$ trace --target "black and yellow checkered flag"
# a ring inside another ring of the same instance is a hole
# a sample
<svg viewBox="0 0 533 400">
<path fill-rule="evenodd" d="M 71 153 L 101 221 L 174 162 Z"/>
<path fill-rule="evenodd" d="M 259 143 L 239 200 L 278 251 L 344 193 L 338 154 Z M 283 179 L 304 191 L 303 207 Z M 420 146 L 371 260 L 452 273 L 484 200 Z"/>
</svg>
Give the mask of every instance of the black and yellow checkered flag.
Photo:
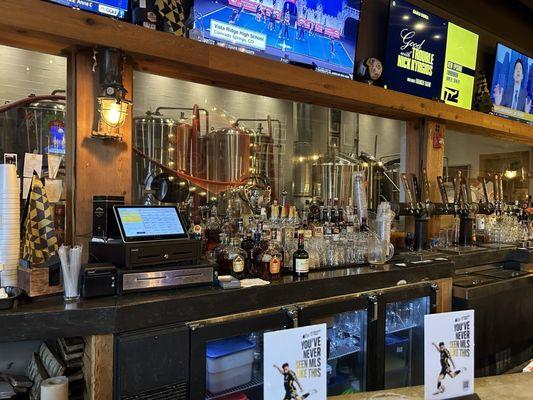
<svg viewBox="0 0 533 400">
<path fill-rule="evenodd" d="M 32 266 L 37 266 L 44 263 L 53 255 L 58 251 L 58 242 L 54 230 L 54 223 L 52 215 L 52 209 L 50 205 L 46 194 L 46 190 L 43 183 L 35 173 L 32 180 L 27 202 L 27 212 L 25 222 L 25 229 L 23 249 L 23 258 L 29 261 Z"/>
<path fill-rule="evenodd" d="M 181 0 L 155 0 L 155 7 L 160 15 L 162 19 L 168 26 L 170 31 L 176 35 L 180 36 L 184 36 L 185 30 L 185 13 L 183 5 Z"/>
</svg>

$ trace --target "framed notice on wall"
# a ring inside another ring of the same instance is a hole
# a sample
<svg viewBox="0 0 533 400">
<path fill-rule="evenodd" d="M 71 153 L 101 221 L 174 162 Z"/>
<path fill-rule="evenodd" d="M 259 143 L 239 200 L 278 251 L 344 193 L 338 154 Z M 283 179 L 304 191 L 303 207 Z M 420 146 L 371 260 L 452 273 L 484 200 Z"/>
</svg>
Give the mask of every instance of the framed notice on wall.
<svg viewBox="0 0 533 400">
<path fill-rule="evenodd" d="M 266 333 L 264 335 L 264 399 L 288 399 L 325 400 L 327 396 L 327 380 L 326 357 L 327 336 L 326 324 L 320 324 L 311 326 Z"/>
<path fill-rule="evenodd" d="M 442 399 L 450 399 L 474 395 L 474 310 L 463 311 L 426 315 L 424 323 L 424 368 L 425 396 L 425 400 Z"/>
</svg>

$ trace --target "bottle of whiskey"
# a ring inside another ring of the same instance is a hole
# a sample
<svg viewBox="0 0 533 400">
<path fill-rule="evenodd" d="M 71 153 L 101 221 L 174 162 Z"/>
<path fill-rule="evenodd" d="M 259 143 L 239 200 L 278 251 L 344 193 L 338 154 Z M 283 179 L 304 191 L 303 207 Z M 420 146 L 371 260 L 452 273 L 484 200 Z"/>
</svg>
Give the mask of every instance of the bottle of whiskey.
<svg viewBox="0 0 533 400">
<path fill-rule="evenodd" d="M 263 251 L 264 251 L 261 245 L 261 233 L 256 231 L 254 234 L 254 245 L 250 253 L 250 260 L 248 265 L 249 267 L 247 272 L 250 277 L 259 277 L 260 275 L 261 259 Z"/>
<path fill-rule="evenodd" d="M 308 276 L 309 270 L 309 256 L 308 252 L 304 249 L 304 235 L 302 232 L 298 237 L 298 249 L 294 252 L 293 257 L 293 275 L 298 278 L 304 277 Z"/>
<path fill-rule="evenodd" d="M 246 274 L 245 268 L 246 252 L 240 247 L 239 238 L 233 238 L 230 245 L 221 253 L 220 260 L 220 266 L 223 273 L 231 275 L 238 279 L 243 279 Z"/>
<path fill-rule="evenodd" d="M 281 270 L 283 261 L 283 257 L 282 253 L 278 251 L 277 247 L 275 245 L 275 241 L 271 241 L 269 247 L 262 253 L 261 262 L 261 278 L 269 281 L 281 278 Z"/>
<path fill-rule="evenodd" d="M 220 242 L 219 240 L 219 236 L 221 232 L 221 228 L 220 224 L 215 216 L 211 216 L 206 226 L 205 233 L 207 240 L 206 250 L 209 251 L 213 250 Z"/>
<path fill-rule="evenodd" d="M 251 265 L 253 260 L 252 255 L 252 251 L 255 245 L 255 242 L 252 236 L 252 233 L 253 232 L 249 231 L 246 233 L 246 237 L 242 240 L 241 244 L 241 248 L 246 252 L 245 267 L 247 274 L 249 274 L 252 269 Z"/>
</svg>

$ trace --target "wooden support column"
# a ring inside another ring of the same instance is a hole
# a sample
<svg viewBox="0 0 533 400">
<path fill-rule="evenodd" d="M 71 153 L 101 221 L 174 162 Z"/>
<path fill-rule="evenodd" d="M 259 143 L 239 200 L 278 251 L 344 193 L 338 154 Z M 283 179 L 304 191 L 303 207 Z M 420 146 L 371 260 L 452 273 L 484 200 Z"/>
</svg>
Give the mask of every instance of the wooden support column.
<svg viewBox="0 0 533 400">
<path fill-rule="evenodd" d="M 87 244 L 92 234 L 92 199 L 94 195 L 117 195 L 124 196 L 127 203 L 131 202 L 132 182 L 132 113 L 131 109 L 124 126 L 120 130 L 123 141 L 95 139 L 91 137 L 96 109 L 95 104 L 95 98 L 100 93 L 95 93 L 95 75 L 92 70 L 93 64 L 93 53 L 91 49 L 75 51 L 70 59 L 75 63 L 75 70 L 68 76 L 75 81 L 70 94 L 75 107 L 70 112 L 76 113 L 72 119 L 75 123 L 76 140 L 75 145 L 75 172 L 73 204 L 74 210 L 74 242 L 84 244 L 84 259 L 87 259 Z M 124 69 L 123 84 L 131 95 L 133 79 L 133 71 L 130 65 L 126 64 Z"/>
<path fill-rule="evenodd" d="M 109 400 L 113 398 L 113 335 L 109 334 L 107 335 L 97 335 L 85 337 L 84 366 L 85 389 L 84 400 Z"/>
<path fill-rule="evenodd" d="M 442 176 L 444 155 L 444 142 L 438 143 L 433 139 L 441 136 L 444 140 L 445 132 L 445 125 L 439 121 L 423 119 L 413 119 L 407 121 L 406 130 L 405 157 L 405 172 L 408 174 L 414 174 L 421 178 L 422 174 L 422 169 L 426 168 L 427 173 L 430 186 L 430 200 L 434 202 L 441 202 L 438 186 L 436 180 L 437 176 Z M 429 238 L 437 236 L 440 229 L 440 216 L 432 216 L 428 225 L 428 232 Z M 408 217 L 406 220 L 406 231 L 410 232 L 414 232 L 414 218 Z"/>
<path fill-rule="evenodd" d="M 422 166 L 426 168 L 430 187 L 430 201 L 440 203 L 441 199 L 437 182 L 437 177 L 443 175 L 443 170 L 445 150 L 444 140 L 446 127 L 443 123 L 433 120 L 425 120 L 423 133 L 422 148 L 423 153 L 422 158 Z M 441 216 L 432 216 L 428 225 L 428 232 L 429 238 L 438 236 L 441 224 Z"/>
<path fill-rule="evenodd" d="M 439 290 L 437 294 L 437 312 L 439 313 L 444 312 L 448 312 L 452 311 L 452 300 L 453 282 L 453 278 L 445 278 L 434 281 L 439 286 Z"/>
<path fill-rule="evenodd" d="M 405 160 L 405 172 L 409 175 L 414 174 L 418 176 L 421 169 L 421 143 L 423 135 L 424 121 L 418 118 L 416 119 L 408 120 L 406 124 Z M 414 218 L 410 216 L 405 218 L 405 226 L 406 232 L 414 232 Z M 402 189 L 403 191 L 403 184 Z"/>
</svg>

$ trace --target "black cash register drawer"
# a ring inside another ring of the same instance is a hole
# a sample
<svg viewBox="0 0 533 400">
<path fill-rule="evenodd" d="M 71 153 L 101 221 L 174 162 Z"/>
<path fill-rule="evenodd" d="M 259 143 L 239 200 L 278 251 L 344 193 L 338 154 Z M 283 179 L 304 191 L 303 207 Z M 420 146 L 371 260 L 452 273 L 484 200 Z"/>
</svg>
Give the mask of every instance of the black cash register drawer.
<svg viewBox="0 0 533 400">
<path fill-rule="evenodd" d="M 186 261 L 190 262 L 191 258 L 191 254 L 195 254 L 195 247 L 196 243 L 192 243 L 189 241 L 183 241 L 178 245 L 171 246 L 171 243 L 162 242 L 157 244 L 145 245 L 142 246 L 136 245 L 129 247 L 129 261 L 130 265 L 149 265 L 160 264 L 168 262 L 178 262 Z"/>
<path fill-rule="evenodd" d="M 173 239 L 175 240 L 156 241 L 132 243 L 125 243 L 120 240 L 101 241 L 93 240 L 89 243 L 89 252 L 91 260 L 95 262 L 106 262 L 111 263 L 119 268 L 126 268 L 130 269 L 137 268 L 169 265 L 176 266 L 197 264 L 200 257 L 201 246 L 201 242 L 197 240 L 187 239 Z"/>
</svg>

